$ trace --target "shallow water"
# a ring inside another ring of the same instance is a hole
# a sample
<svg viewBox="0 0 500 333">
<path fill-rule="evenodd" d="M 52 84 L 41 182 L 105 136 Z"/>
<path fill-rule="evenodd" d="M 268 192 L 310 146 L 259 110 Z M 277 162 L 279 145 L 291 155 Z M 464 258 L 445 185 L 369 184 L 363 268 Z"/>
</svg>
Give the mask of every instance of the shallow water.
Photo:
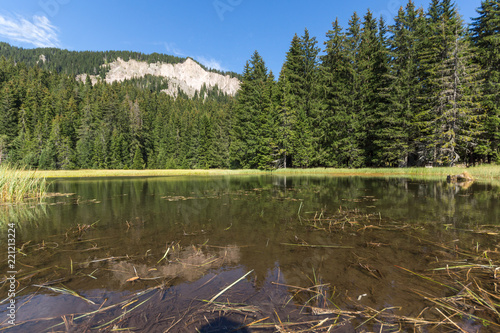
<svg viewBox="0 0 500 333">
<path fill-rule="evenodd" d="M 449 289 L 408 272 L 429 273 L 428 269 L 463 259 L 459 254 L 461 249 L 478 252 L 498 247 L 496 233 L 476 233 L 487 225 L 495 231 L 500 223 L 500 191 L 496 186 L 475 183 L 465 188 L 436 181 L 351 177 L 220 176 L 203 177 L 111 178 L 54 180 L 50 191 L 59 194 L 34 207 L 6 208 L 1 212 L 3 220 L 18 223 L 16 239 L 17 301 L 16 327 L 7 329 L 14 332 L 63 331 L 83 331 L 101 326 L 103 330 L 128 328 L 132 331 L 165 332 L 207 332 L 228 331 L 262 320 L 239 331 L 274 331 L 274 326 L 264 327 L 266 323 L 290 323 L 289 330 L 305 326 L 291 324 L 331 319 L 332 331 L 349 332 L 359 329 L 385 331 L 382 323 L 356 316 L 338 318 L 327 309 L 354 311 L 369 308 L 401 316 L 416 316 L 431 305 L 415 293 L 427 292 L 436 297 L 449 296 Z M 464 320 L 461 325 L 472 330 L 489 331 L 476 320 Z M 246 277 L 230 288 L 214 301 L 227 304 L 216 305 L 205 302 L 248 273 Z M 6 325 L 7 303 L 2 303 L 0 322 Z M 7 283 L 2 283 L 0 299 L 7 298 Z M 8 236 L 4 227 L 1 232 L 2 245 Z M 7 272 L 6 260 L 1 262 L 0 271 Z M 73 295 L 61 292 L 61 287 L 73 291 Z M 87 314 L 96 312 L 78 319 L 78 314 Z M 387 318 L 386 325 L 395 324 Z"/>
</svg>

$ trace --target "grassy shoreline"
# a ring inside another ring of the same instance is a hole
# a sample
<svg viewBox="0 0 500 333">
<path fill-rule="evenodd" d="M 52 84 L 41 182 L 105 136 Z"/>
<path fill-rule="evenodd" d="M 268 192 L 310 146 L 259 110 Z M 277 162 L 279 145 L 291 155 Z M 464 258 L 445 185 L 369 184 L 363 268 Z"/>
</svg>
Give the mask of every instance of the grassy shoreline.
<svg viewBox="0 0 500 333">
<path fill-rule="evenodd" d="M 274 171 L 248 170 L 235 170 L 213 169 L 206 170 L 200 169 L 187 170 L 183 169 L 153 170 L 107 170 L 103 169 L 95 170 L 61 170 L 39 171 L 35 172 L 37 177 L 52 178 L 76 178 L 99 177 L 137 177 L 172 176 L 209 176 L 232 175 L 297 175 L 315 175 L 350 176 L 383 177 L 419 177 L 428 178 L 445 177 L 451 174 L 455 175 L 461 173 L 466 170 L 477 180 L 485 180 L 500 179 L 500 166 L 484 165 L 485 166 L 472 167 L 468 168 L 462 167 L 410 168 L 374 168 L 352 169 L 319 168 L 303 169 L 282 169 Z"/>
</svg>

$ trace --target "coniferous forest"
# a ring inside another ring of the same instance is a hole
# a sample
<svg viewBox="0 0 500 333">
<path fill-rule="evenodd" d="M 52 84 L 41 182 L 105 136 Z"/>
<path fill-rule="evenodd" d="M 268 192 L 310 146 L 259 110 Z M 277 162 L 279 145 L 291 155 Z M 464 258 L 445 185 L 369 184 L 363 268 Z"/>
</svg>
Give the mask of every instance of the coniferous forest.
<svg viewBox="0 0 500 333">
<path fill-rule="evenodd" d="M 278 78 L 268 70 L 257 50 L 243 69 L 241 90 L 235 98 L 226 96 L 217 89 L 203 89 L 193 99 L 181 94 L 176 99 L 162 92 L 166 84 L 161 78 L 149 77 L 110 84 L 77 81 L 74 75 L 82 73 L 105 75 L 106 62 L 117 58 L 176 63 L 183 60 L 174 57 L 121 52 L 73 52 L 50 49 L 23 50 L 4 44 L 0 45 L 0 160 L 42 169 L 107 168 L 123 169 L 161 168 L 249 168 L 270 169 L 290 167 L 395 167 L 489 163 L 500 163 L 500 1 L 484 0 L 471 24 L 466 26 L 452 0 L 432 0 L 427 9 L 418 8 L 410 1 L 399 12 L 391 25 L 367 12 L 361 17 L 354 12 L 346 28 L 334 21 L 323 46 L 306 30 L 292 39 Z M 38 61 L 41 53 L 48 57 L 48 62 Z"/>
</svg>

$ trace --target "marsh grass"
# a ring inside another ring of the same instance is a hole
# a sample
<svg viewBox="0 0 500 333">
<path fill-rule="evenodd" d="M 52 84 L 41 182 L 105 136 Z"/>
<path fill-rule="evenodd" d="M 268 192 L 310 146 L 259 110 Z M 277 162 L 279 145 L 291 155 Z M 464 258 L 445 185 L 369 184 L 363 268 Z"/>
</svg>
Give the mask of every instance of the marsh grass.
<svg viewBox="0 0 500 333">
<path fill-rule="evenodd" d="M 447 175 L 458 175 L 466 170 L 476 179 L 482 181 L 500 180 L 500 166 L 496 165 L 484 165 L 480 166 L 467 168 L 463 167 L 409 168 L 373 168 L 351 169 L 323 168 L 295 169 L 282 169 L 271 171 L 267 171 L 248 169 L 233 170 L 221 169 L 174 169 L 156 170 L 152 169 L 142 170 L 106 170 L 102 169 L 94 170 L 65 170 L 37 171 L 36 177 L 55 178 L 78 178 L 101 177 L 153 177 L 162 176 L 166 177 L 173 176 L 221 176 L 244 175 L 278 175 L 282 176 L 291 175 L 321 175 L 344 176 L 383 177 L 406 177 L 432 179 L 441 179 L 445 180 Z M 26 174 L 30 171 L 22 171 Z"/>
<path fill-rule="evenodd" d="M 0 166 L 0 203 L 20 203 L 27 199 L 35 199 L 39 200 L 46 196 L 47 192 L 47 183 L 45 177 L 38 175 L 36 171 L 32 171 L 14 168 L 7 166 Z"/>
<path fill-rule="evenodd" d="M 210 176 L 233 175 L 242 175 L 265 174 L 269 172 L 254 170 L 235 170 L 213 169 L 157 169 L 135 170 L 87 169 L 81 170 L 56 170 L 38 171 L 37 173 L 38 177 L 55 178 L 82 178 L 105 177 L 159 177 L 182 176 Z"/>
<path fill-rule="evenodd" d="M 476 179 L 480 180 L 499 179 L 500 177 L 500 165 L 483 165 L 479 166 L 466 168 L 467 167 L 442 167 L 428 168 L 422 167 L 400 168 L 370 168 L 350 169 L 322 168 L 300 169 L 281 169 L 273 172 L 279 174 L 328 174 L 342 176 L 394 176 L 398 177 L 402 176 L 419 177 L 439 177 L 444 179 L 448 175 L 456 175 L 466 171 L 472 175 Z"/>
</svg>

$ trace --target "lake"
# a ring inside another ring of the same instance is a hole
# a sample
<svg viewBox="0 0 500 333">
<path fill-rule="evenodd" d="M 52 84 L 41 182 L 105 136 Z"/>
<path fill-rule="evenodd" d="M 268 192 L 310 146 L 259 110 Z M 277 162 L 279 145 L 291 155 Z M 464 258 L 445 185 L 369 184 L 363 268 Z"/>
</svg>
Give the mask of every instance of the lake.
<svg viewBox="0 0 500 333">
<path fill-rule="evenodd" d="M 58 331 L 85 332 L 91 329 L 126 332 L 295 332 L 414 331 L 436 331 L 495 332 L 499 330 L 497 278 L 500 219 L 500 190 L 496 185 L 477 183 L 460 186 L 439 181 L 386 178 L 258 175 L 240 176 L 65 179 L 53 181 L 49 188 L 53 194 L 40 205 L 4 206 L 1 211 L 3 221 L 16 222 L 16 307 L 16 326 L 7 328 L 7 332 L 27 332 Z M 8 303 L 7 261 L 3 259 L 0 268 L 5 275 L 0 291 L 2 328 L 7 327 Z M 6 249 L 7 227 L 2 227 L 0 244 Z"/>
</svg>

